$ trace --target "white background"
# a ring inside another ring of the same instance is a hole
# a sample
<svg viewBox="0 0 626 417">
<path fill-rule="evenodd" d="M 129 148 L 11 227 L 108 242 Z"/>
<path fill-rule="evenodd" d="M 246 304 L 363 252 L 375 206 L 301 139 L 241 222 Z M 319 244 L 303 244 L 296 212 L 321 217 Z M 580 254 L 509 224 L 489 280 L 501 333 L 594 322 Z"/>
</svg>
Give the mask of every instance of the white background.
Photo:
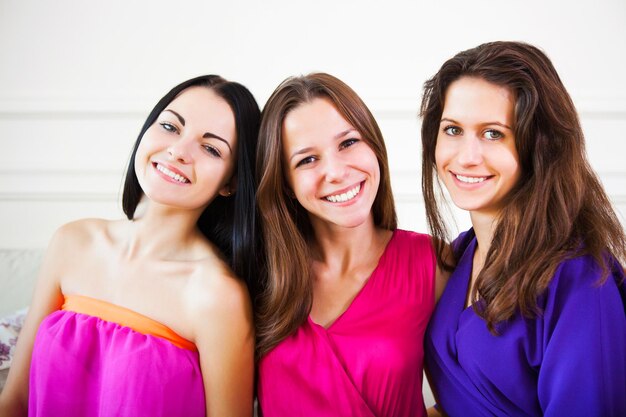
<svg viewBox="0 0 626 417">
<path fill-rule="evenodd" d="M 0 248 L 44 248 L 54 230 L 64 222 L 81 217 L 121 218 L 120 192 L 123 174 L 132 145 L 149 110 L 173 85 L 199 74 L 215 73 L 249 86 L 261 106 L 279 82 L 286 77 L 316 71 L 330 72 L 351 85 L 370 107 L 379 122 L 389 150 L 393 184 L 401 227 L 427 233 L 420 191 L 420 156 L 418 111 L 422 84 L 445 60 L 457 52 L 490 40 L 521 40 L 540 46 L 552 59 L 579 110 L 587 140 L 589 157 L 623 219 L 626 212 L 626 169 L 623 161 L 626 148 L 626 6 L 625 0 L 579 1 L 403 1 L 226 1 L 55 1 L 0 0 Z M 458 213 L 460 230 L 469 226 L 467 215 Z"/>
<path fill-rule="evenodd" d="M 216 73 L 249 86 L 261 106 L 279 82 L 288 76 L 323 70 L 343 79 L 361 95 L 379 121 L 389 150 L 393 184 L 402 228 L 426 232 L 420 189 L 419 104 L 422 83 L 455 53 L 489 40 L 521 40 L 540 46 L 551 58 L 577 105 L 587 138 L 589 156 L 620 213 L 626 213 L 626 170 L 622 161 L 626 147 L 626 4 L 625 0 L 573 1 L 384 1 L 264 1 L 260 2 L 164 1 L 56 1 L 0 0 L 0 248 L 45 247 L 53 231 L 62 223 L 80 217 L 120 218 L 120 187 L 130 148 L 149 110 L 164 93 L 180 81 L 200 74 Z M 460 215 L 460 228 L 467 227 L 467 216 Z"/>
</svg>

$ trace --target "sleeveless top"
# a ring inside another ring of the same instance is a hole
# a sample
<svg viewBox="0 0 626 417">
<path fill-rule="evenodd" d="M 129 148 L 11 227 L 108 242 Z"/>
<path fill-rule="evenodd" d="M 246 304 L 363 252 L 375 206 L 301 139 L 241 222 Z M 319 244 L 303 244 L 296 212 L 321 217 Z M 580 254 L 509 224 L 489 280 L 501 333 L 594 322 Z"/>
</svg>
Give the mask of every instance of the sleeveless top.
<svg viewBox="0 0 626 417">
<path fill-rule="evenodd" d="M 205 416 L 205 402 L 203 381 L 199 363 L 199 355 L 194 344 L 184 339 L 162 324 L 128 309 L 88 297 L 72 295 L 66 297 L 62 309 L 54 312 L 43 320 L 38 330 L 33 349 L 30 372 L 29 405 L 29 416 L 64 417 L 122 417 L 153 416 L 174 417 Z"/>
<path fill-rule="evenodd" d="M 259 362 L 258 395 L 259 403 L 263 417 L 286 416 L 365 416 L 369 417 L 426 416 L 422 395 L 423 355 L 423 336 L 434 305 L 435 259 L 429 236 L 396 229 L 371 276 L 346 310 L 326 329 L 309 318 L 291 335 L 282 341 Z"/>
</svg>

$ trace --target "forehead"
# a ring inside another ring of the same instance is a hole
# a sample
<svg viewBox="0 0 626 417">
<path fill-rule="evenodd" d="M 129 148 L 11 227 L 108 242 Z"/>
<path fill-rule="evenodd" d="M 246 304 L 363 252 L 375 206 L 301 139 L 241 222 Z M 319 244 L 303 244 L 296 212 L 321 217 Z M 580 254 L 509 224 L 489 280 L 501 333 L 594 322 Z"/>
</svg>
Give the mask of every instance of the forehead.
<svg viewBox="0 0 626 417">
<path fill-rule="evenodd" d="M 451 83 L 446 92 L 443 113 L 442 117 L 446 117 L 455 119 L 472 119 L 494 118 L 499 119 L 494 121 L 505 121 L 512 122 L 514 115 L 515 98 L 513 93 L 509 88 L 492 83 L 477 77 L 463 77 Z"/>
<path fill-rule="evenodd" d="M 282 135 L 286 146 L 295 142 L 316 142 L 323 139 L 334 138 L 338 133 L 354 128 L 339 112 L 331 101 L 325 98 L 316 98 L 312 100 L 301 104 L 289 112 L 284 119 L 282 127 Z"/>
<path fill-rule="evenodd" d="M 206 87 L 197 86 L 186 89 L 167 105 L 165 109 L 170 109 L 175 111 L 185 119 L 185 127 L 203 129 L 207 132 L 213 133 L 229 141 L 234 141 L 236 137 L 235 128 L 235 117 L 229 105 L 223 98 L 216 94 L 214 90 Z"/>
</svg>

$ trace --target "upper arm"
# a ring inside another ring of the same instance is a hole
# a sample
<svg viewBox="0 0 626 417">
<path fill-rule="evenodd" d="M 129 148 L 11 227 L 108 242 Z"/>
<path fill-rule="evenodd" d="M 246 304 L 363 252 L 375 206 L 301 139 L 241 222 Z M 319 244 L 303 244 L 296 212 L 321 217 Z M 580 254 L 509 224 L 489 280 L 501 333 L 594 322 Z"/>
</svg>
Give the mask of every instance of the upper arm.
<svg viewBox="0 0 626 417">
<path fill-rule="evenodd" d="M 588 267 L 574 272 L 564 279 L 564 275 L 572 270 L 561 271 L 561 282 L 549 295 L 543 318 L 545 339 L 543 359 L 539 370 L 538 387 L 539 402 L 546 416 L 569 415 L 626 415 L 626 398 L 623 391 L 626 386 L 626 318 L 624 314 L 624 302 L 613 277 L 609 276 L 607 282 L 601 286 L 597 285 L 598 271 Z M 583 281 L 576 273 L 588 276 Z M 584 284 L 574 284 L 582 280 Z"/>
<path fill-rule="evenodd" d="M 252 310 L 247 291 L 242 282 L 230 282 L 225 285 L 219 285 L 210 300 L 202 306 L 198 306 L 193 314 L 195 341 L 199 352 L 208 416 L 252 416 L 254 373 L 254 336 Z"/>
<path fill-rule="evenodd" d="M 41 265 L 34 291 L 24 325 L 19 335 L 15 353 L 0 403 L 0 415 L 23 415 L 27 414 L 29 373 L 31 358 L 35 337 L 41 321 L 48 315 L 62 306 L 63 298 L 60 287 L 60 278 L 63 261 L 67 254 L 66 249 L 67 244 L 68 226 L 64 226 L 57 231 L 51 240 Z"/>
</svg>

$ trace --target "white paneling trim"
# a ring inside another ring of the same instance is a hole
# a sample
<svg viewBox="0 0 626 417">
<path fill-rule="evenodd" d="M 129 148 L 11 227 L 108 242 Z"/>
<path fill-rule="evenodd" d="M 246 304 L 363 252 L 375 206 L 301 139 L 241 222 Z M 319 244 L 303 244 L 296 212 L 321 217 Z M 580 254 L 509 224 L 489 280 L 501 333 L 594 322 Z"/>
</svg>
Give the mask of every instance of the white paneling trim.
<svg viewBox="0 0 626 417">
<path fill-rule="evenodd" d="M 100 170 L 88 171 L 66 170 L 22 170 L 0 170 L 0 201 L 57 201 L 115 202 L 121 194 L 123 179 L 119 170 Z"/>
<path fill-rule="evenodd" d="M 16 119 L 33 118 L 69 118 L 132 118 L 145 117 L 150 109 L 155 103 L 153 98 L 112 97 L 99 99 L 88 100 L 69 98 L 18 98 L 0 97 L 0 118 Z M 581 117 L 620 119 L 626 117 L 626 97 L 615 97 L 600 92 L 588 95 L 572 97 Z M 371 110 L 379 117 L 394 118 L 417 118 L 421 96 L 421 91 L 413 97 L 362 97 L 366 102 Z M 261 107 L 265 103 L 258 103 Z"/>
<path fill-rule="evenodd" d="M 0 118 L 31 118 L 38 117 L 49 118 L 83 118 L 88 116 L 111 117 L 134 117 L 146 115 L 151 107 L 147 99 L 134 99 L 126 97 L 114 97 L 95 99 L 90 100 L 58 97 L 14 98 L 0 97 Z"/>
<path fill-rule="evenodd" d="M 0 192 L 0 202 L 55 202 L 117 202 L 119 197 L 117 193 L 66 193 L 68 192 L 58 193 L 32 192 L 13 193 Z"/>
</svg>

